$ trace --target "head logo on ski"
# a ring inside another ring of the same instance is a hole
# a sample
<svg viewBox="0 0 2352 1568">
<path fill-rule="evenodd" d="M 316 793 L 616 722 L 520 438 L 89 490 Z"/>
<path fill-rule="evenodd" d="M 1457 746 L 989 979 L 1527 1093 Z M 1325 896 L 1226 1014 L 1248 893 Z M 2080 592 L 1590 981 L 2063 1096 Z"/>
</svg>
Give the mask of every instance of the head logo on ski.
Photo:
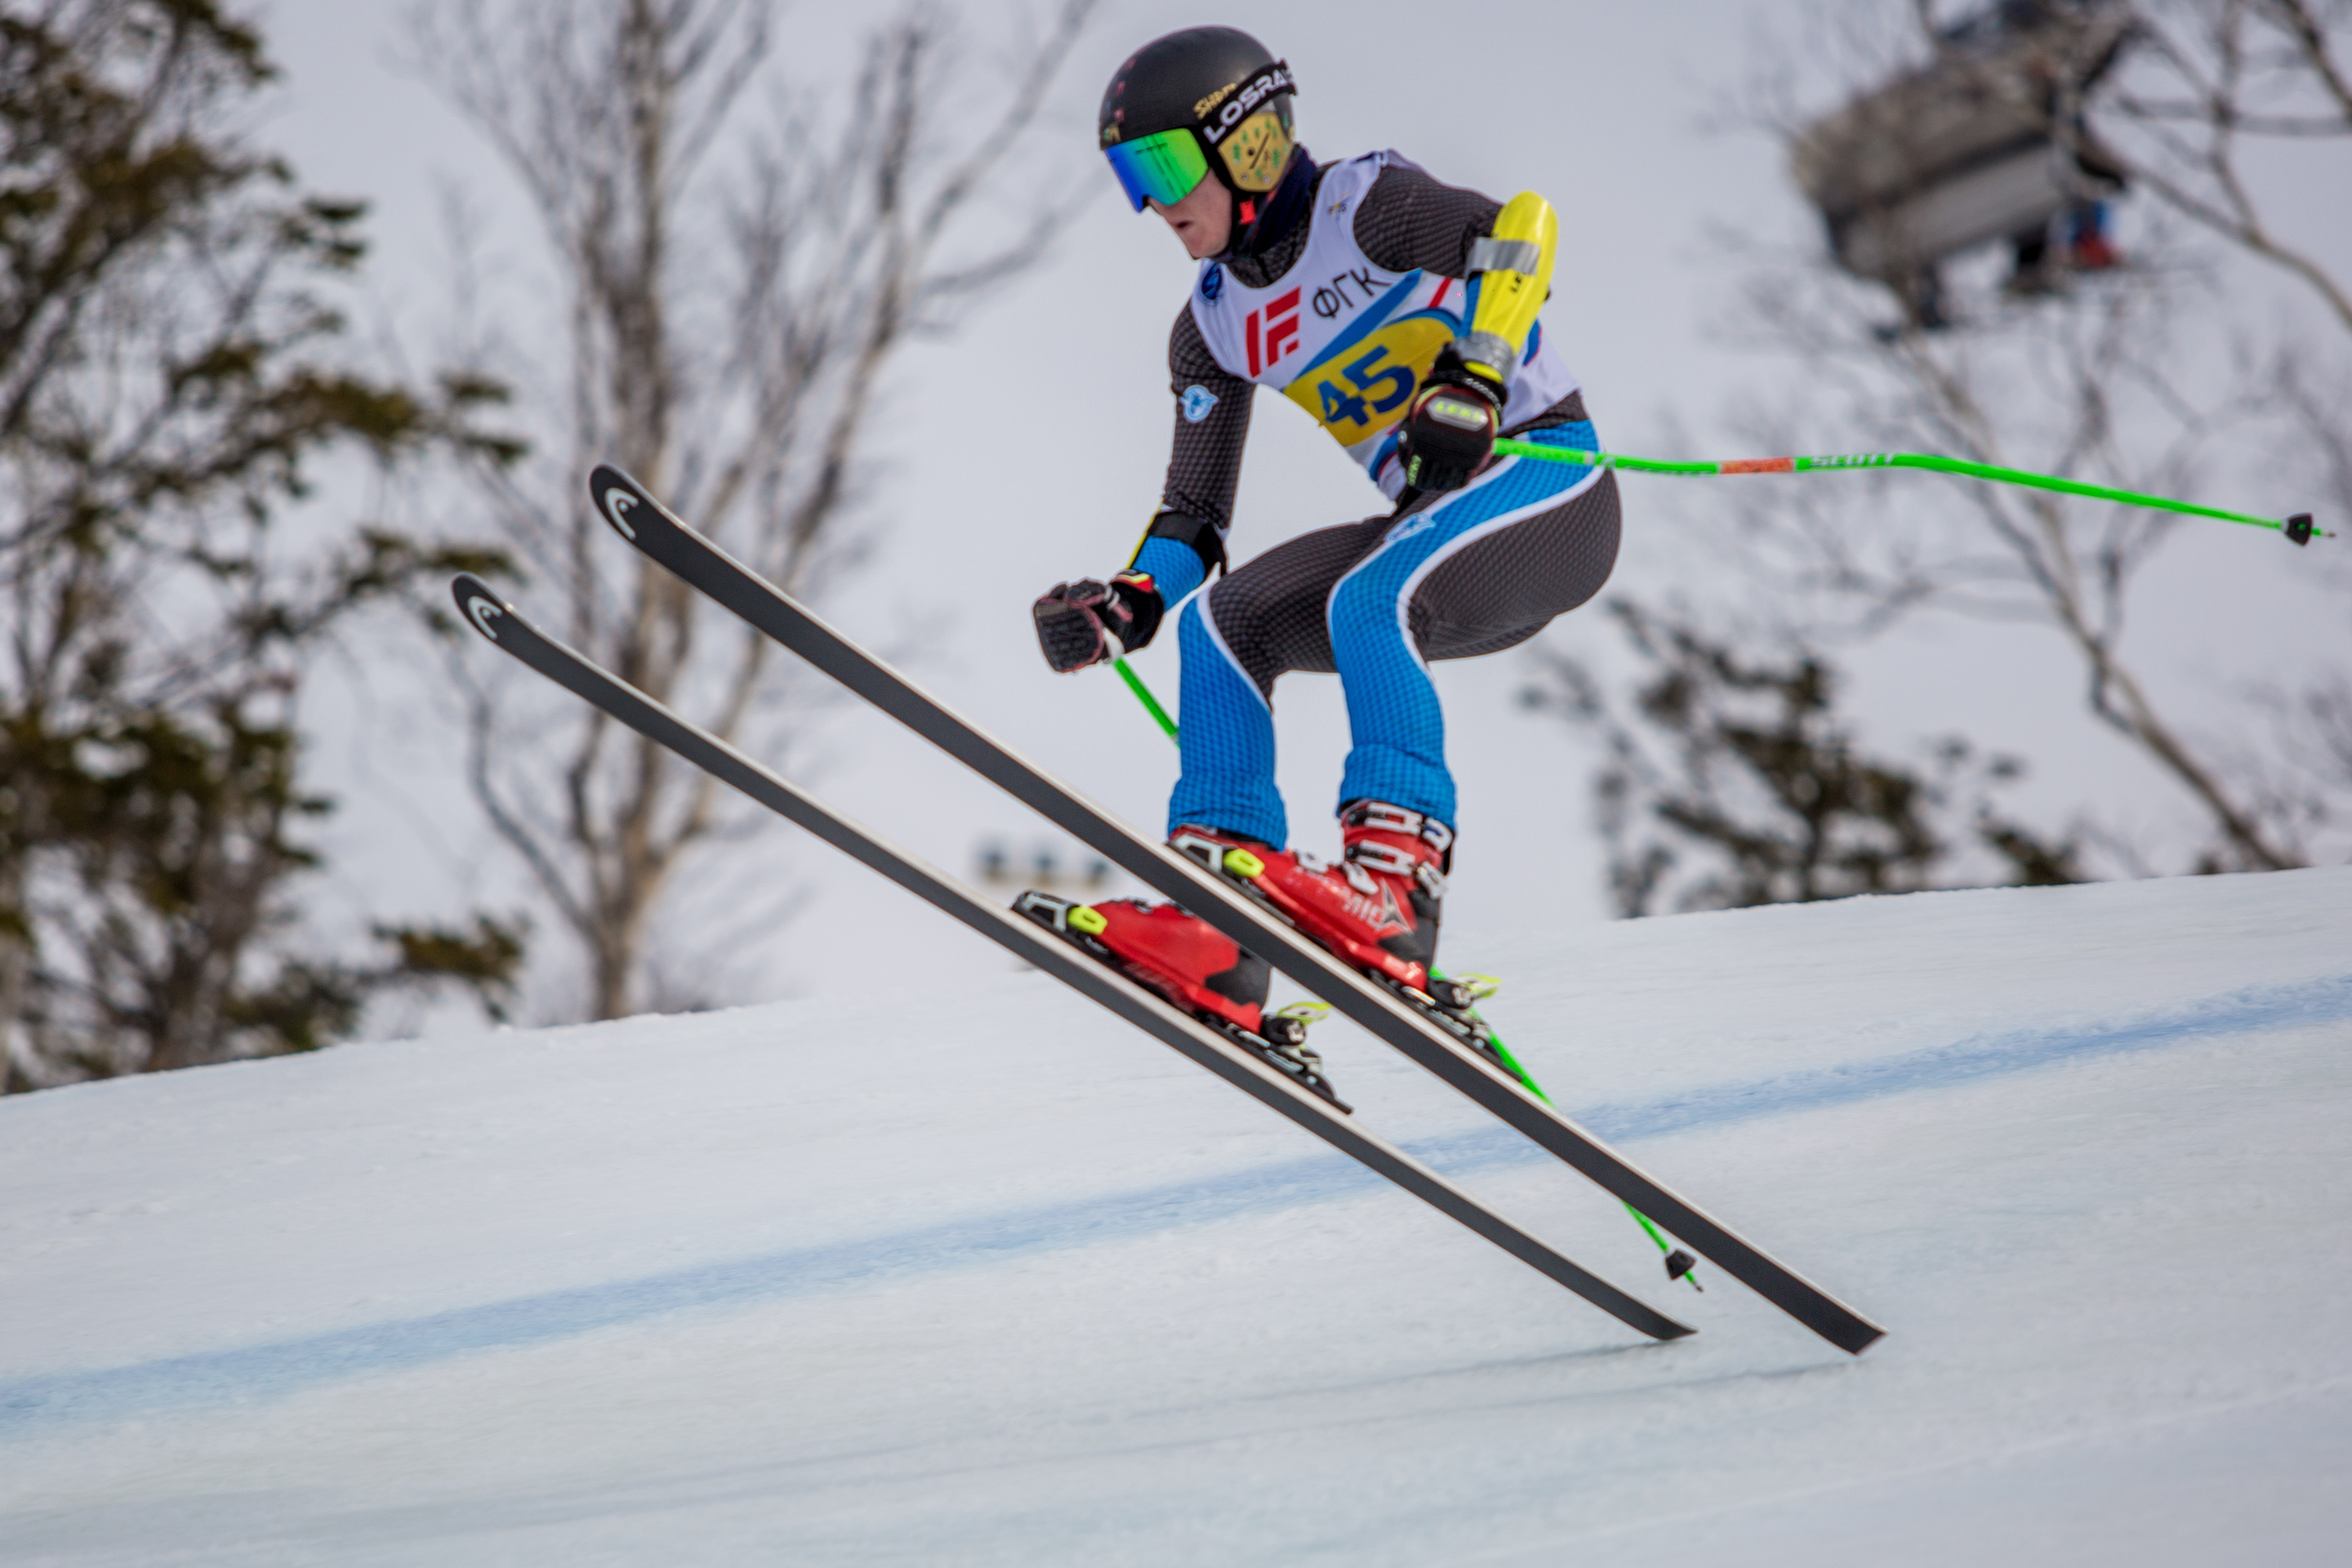
<svg viewBox="0 0 2352 1568">
<path fill-rule="evenodd" d="M 460 602 L 466 614 L 470 617 L 483 635 L 493 642 L 499 641 L 499 635 L 492 622 L 504 616 L 506 611 L 500 604 L 479 592 L 461 595 Z"/>
<path fill-rule="evenodd" d="M 635 541 L 636 532 L 625 515 L 637 505 L 636 498 L 617 488 L 605 490 L 603 495 L 604 507 L 609 521 L 625 539 Z"/>
</svg>

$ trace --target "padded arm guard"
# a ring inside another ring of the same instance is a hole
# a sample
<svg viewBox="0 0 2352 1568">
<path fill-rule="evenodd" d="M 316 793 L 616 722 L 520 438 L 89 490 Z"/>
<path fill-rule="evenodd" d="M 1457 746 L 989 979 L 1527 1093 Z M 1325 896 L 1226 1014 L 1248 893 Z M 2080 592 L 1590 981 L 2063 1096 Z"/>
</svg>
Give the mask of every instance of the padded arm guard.
<svg viewBox="0 0 2352 1568">
<path fill-rule="evenodd" d="M 1549 292 L 1557 247 L 1558 224 L 1554 209 L 1541 195 L 1530 191 L 1518 194 L 1496 216 L 1490 237 L 1473 243 L 1467 268 L 1475 300 L 1470 321 L 1454 348 L 1468 369 L 1507 387 L 1517 367 L 1520 346 L 1527 342 Z"/>
<path fill-rule="evenodd" d="M 1222 532 L 1209 521 L 1171 510 L 1163 510 L 1156 514 L 1138 543 L 1137 549 L 1129 564 L 1129 570 L 1141 569 L 1142 550 L 1155 538 L 1167 538 L 1193 551 L 1200 559 L 1202 576 L 1225 569 L 1226 560 Z"/>
</svg>

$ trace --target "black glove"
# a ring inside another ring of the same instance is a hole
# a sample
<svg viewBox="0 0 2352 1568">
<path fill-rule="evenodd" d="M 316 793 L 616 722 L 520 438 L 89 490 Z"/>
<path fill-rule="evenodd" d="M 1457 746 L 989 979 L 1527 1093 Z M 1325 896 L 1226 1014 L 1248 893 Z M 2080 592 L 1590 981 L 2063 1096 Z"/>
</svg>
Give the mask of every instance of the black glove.
<svg viewBox="0 0 2352 1568">
<path fill-rule="evenodd" d="M 1066 674 L 1145 647 L 1156 632 L 1164 610 L 1164 603 L 1150 574 L 1128 571 L 1107 583 L 1089 579 L 1058 584 L 1034 603 L 1033 613 L 1043 655 L 1051 668 Z"/>
<path fill-rule="evenodd" d="M 1415 395 L 1399 428 L 1399 453 L 1407 484 L 1423 493 L 1451 491 L 1466 484 L 1489 458 L 1500 426 L 1506 391 L 1488 377 L 1467 367 L 1451 343 L 1441 350 L 1430 374 Z"/>
</svg>

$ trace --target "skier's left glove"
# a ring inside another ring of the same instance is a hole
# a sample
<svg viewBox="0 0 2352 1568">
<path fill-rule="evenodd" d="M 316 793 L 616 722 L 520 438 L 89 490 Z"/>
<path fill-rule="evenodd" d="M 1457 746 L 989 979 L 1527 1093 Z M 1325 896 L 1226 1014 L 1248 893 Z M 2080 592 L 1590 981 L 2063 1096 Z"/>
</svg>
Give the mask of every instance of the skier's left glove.
<svg viewBox="0 0 2352 1568">
<path fill-rule="evenodd" d="M 1399 453 L 1407 484 L 1424 493 L 1451 491 L 1466 484 L 1491 456 L 1506 399 L 1505 389 L 1482 371 L 1486 368 L 1466 363 L 1454 343 L 1443 348 L 1399 426 Z"/>
<path fill-rule="evenodd" d="M 1091 579 L 1058 584 L 1036 600 L 1032 613 L 1045 659 L 1053 669 L 1066 673 L 1118 658 L 1146 646 L 1156 632 L 1165 608 L 1161 596 L 1149 574 L 1129 571 L 1117 575 L 1108 584 Z"/>
</svg>

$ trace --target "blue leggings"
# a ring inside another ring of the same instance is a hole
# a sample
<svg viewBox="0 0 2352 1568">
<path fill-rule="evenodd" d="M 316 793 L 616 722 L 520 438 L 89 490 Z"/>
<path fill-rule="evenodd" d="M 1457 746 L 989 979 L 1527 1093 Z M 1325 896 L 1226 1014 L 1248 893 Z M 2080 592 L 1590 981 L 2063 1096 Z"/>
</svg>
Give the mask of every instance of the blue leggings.
<svg viewBox="0 0 2352 1568">
<path fill-rule="evenodd" d="M 1182 773 L 1171 802 L 1169 826 L 1205 825 L 1279 846 L 1288 843 L 1285 807 L 1276 785 L 1271 699 L 1276 679 L 1291 669 L 1339 673 L 1348 703 L 1352 740 L 1339 803 L 1374 798 L 1457 824 L 1455 785 L 1444 760 L 1444 719 L 1425 659 L 1471 657 L 1523 643 L 1556 616 L 1589 600 L 1605 582 L 1616 556 L 1621 521 L 1613 475 L 1581 465 L 1505 458 L 1461 490 L 1425 500 L 1405 513 L 1311 532 L 1269 551 L 1190 600 L 1180 617 Z M 1528 437 L 1549 444 L 1596 450 L 1591 425 L 1578 421 Z"/>
</svg>

